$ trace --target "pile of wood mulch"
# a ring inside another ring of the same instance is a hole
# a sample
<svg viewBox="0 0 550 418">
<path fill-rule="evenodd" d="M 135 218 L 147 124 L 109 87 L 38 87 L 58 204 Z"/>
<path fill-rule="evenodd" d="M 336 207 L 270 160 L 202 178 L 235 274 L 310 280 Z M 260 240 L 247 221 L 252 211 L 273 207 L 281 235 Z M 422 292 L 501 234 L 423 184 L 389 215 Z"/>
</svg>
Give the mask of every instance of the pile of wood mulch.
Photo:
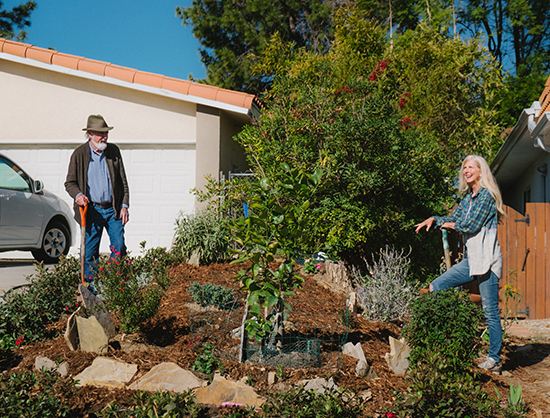
<svg viewBox="0 0 550 418">
<path fill-rule="evenodd" d="M 193 266 L 182 264 L 171 271 L 172 285 L 162 301 L 158 314 L 147 323 L 139 333 L 118 337 L 132 343 L 132 350 L 122 350 L 116 340 L 112 343 L 109 352 L 103 356 L 138 365 L 138 372 L 134 379 L 141 377 L 157 364 L 164 362 L 174 362 L 186 369 L 190 369 L 204 342 L 219 342 L 214 335 L 200 335 L 189 331 L 194 319 L 189 317 L 189 296 L 187 289 L 193 282 L 219 284 L 239 291 L 239 286 L 233 278 L 241 266 L 230 264 L 215 264 L 207 266 Z M 400 328 L 398 324 L 370 322 L 358 317 L 346 340 L 361 344 L 367 360 L 378 376 L 378 379 L 370 380 L 356 376 L 355 369 L 357 360 L 341 354 L 337 366 L 319 364 L 314 367 L 293 368 L 284 370 L 284 381 L 290 384 L 300 380 L 318 377 L 333 378 L 337 386 L 372 392 L 372 398 L 366 403 L 369 416 L 393 404 L 396 392 L 404 392 L 408 386 L 403 377 L 394 375 L 387 366 L 384 355 L 390 351 L 388 340 L 390 336 L 400 338 Z M 89 366 L 97 355 L 80 351 L 70 351 L 62 335 L 51 341 L 30 344 L 0 357 L 0 367 L 4 370 L 32 370 L 36 356 L 44 356 L 56 361 L 67 361 L 70 375 L 75 376 Z M 343 297 L 333 293 L 316 283 L 312 275 L 304 275 L 305 281 L 303 288 L 297 292 L 296 298 L 300 300 L 300 311 L 314 313 L 313 319 L 319 328 L 336 329 L 333 314 L 324 315 L 318 312 L 323 303 L 331 301 L 338 306 L 346 306 Z M 111 402 L 116 402 L 120 405 L 128 405 L 135 391 L 123 389 L 110 390 L 92 387 L 83 387 L 71 398 L 67 400 L 81 417 L 94 417 L 93 413 L 102 409 Z M 253 382 L 255 389 L 261 392 L 271 390 L 267 380 L 269 371 L 277 371 L 276 367 L 225 360 L 223 364 L 226 375 L 236 380 L 246 377 Z M 506 393 L 507 383 L 500 378 L 486 374 L 485 386 L 498 386 L 501 393 Z M 68 318 L 64 317 L 51 326 L 63 334 Z M 540 407 L 533 395 L 525 394 L 529 401 Z"/>
</svg>

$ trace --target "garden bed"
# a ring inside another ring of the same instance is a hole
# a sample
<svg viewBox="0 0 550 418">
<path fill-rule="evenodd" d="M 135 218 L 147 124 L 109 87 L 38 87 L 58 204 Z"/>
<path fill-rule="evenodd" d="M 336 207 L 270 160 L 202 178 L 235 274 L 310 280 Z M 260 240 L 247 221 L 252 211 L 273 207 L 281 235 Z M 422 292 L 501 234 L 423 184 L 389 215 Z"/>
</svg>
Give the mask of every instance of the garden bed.
<svg viewBox="0 0 550 418">
<path fill-rule="evenodd" d="M 239 286 L 232 278 L 241 266 L 228 264 L 216 264 L 196 267 L 183 264 L 173 269 L 172 276 L 173 284 L 163 299 L 158 314 L 146 324 L 139 333 L 126 335 L 113 344 L 106 356 L 138 365 L 137 379 L 156 365 L 163 362 L 174 362 L 186 369 L 190 369 L 203 343 L 209 342 L 209 335 L 194 335 L 189 332 L 189 297 L 187 291 L 192 282 L 217 284 L 238 290 Z M 383 356 L 390 351 L 388 337 L 400 338 L 400 324 L 369 322 L 359 317 L 349 332 L 348 341 L 361 343 L 367 360 L 378 375 L 379 379 L 369 380 L 355 376 L 356 362 L 353 358 L 343 355 L 340 367 L 307 367 L 295 369 L 285 369 L 283 383 L 293 383 L 303 379 L 318 377 L 333 378 L 338 386 L 361 390 L 369 390 L 373 397 L 366 402 L 368 417 L 392 404 L 395 398 L 394 392 L 404 392 L 408 386 L 404 378 L 391 373 Z M 45 356 L 55 361 L 68 361 L 69 373 L 74 376 L 82 371 L 91 364 L 96 355 L 79 351 L 70 351 L 61 335 L 52 341 L 30 344 L 9 352 L 3 352 L 0 361 L 1 370 L 33 370 L 36 355 Z M 110 390 L 91 387 L 80 388 L 77 396 L 66 399 L 82 417 L 92 417 L 93 412 L 101 409 L 113 401 L 126 406 L 135 392 L 130 390 Z M 259 364 L 243 364 L 225 360 L 223 364 L 226 375 L 235 380 L 247 377 L 257 391 L 272 391 L 268 383 L 268 371 L 277 371 L 277 368 Z M 343 298 L 316 284 L 312 277 L 306 275 L 303 288 L 296 293 L 302 304 L 311 305 L 300 307 L 301 310 L 316 309 L 320 302 L 330 300 L 345 302 Z M 490 396 L 494 395 L 493 387 L 497 386 L 501 393 L 507 393 L 508 382 L 502 377 L 485 374 L 482 380 Z M 534 408 L 547 412 L 546 394 L 525 390 L 524 397 Z M 514 366 L 512 372 L 516 376 L 526 375 L 522 370 L 535 365 L 518 363 L 504 348 L 505 371 L 507 363 Z M 536 348 L 539 357 L 544 358 L 550 354 L 549 346 L 539 343 Z M 317 325 L 327 327 L 334 326 L 333 317 L 321 315 L 314 320 L 322 322 L 324 317 L 330 323 Z M 62 333 L 66 325 L 66 317 L 51 325 Z M 518 339 L 508 339 L 506 345 L 526 343 Z"/>
</svg>

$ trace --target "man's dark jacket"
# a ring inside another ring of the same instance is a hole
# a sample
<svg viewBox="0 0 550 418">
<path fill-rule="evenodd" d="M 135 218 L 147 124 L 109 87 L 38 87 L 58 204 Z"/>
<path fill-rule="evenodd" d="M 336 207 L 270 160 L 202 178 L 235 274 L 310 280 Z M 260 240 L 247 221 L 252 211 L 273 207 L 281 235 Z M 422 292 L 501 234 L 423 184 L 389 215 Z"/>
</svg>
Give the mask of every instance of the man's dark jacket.
<svg viewBox="0 0 550 418">
<path fill-rule="evenodd" d="M 129 190 L 122 158 L 119 148 L 113 144 L 107 144 L 107 148 L 104 151 L 110 178 L 113 197 L 112 202 L 116 213 L 117 219 L 120 215 L 120 210 L 123 204 L 129 205 Z M 90 159 L 90 146 L 88 141 L 77 148 L 73 153 L 70 160 L 68 172 L 66 180 L 64 184 L 67 192 L 74 200 L 79 193 L 87 194 L 87 176 Z M 75 219 L 80 225 L 80 213 L 78 205 L 75 202 L 74 207 L 75 215 Z"/>
</svg>

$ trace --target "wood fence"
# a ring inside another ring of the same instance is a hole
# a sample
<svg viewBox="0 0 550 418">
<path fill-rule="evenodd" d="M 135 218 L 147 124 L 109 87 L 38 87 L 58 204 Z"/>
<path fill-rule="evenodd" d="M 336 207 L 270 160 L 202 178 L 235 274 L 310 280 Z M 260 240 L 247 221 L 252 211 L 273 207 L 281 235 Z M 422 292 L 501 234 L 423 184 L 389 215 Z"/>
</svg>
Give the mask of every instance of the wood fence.
<svg viewBox="0 0 550 418">
<path fill-rule="evenodd" d="M 547 259 L 547 228 L 550 229 L 550 203 L 527 203 L 525 216 L 506 205 L 505 209 L 507 216 L 502 224 L 498 228 L 498 238 L 503 256 L 503 275 L 499 286 L 500 290 L 499 297 L 501 312 L 505 311 L 504 287 L 508 285 L 519 294 L 520 301 L 516 304 L 509 302 L 509 308 L 512 316 L 534 319 L 550 318 L 550 263 Z M 450 243 L 453 258 L 463 251 L 461 243 L 453 233 Z M 465 287 L 472 293 L 479 294 L 478 284 L 474 282 Z"/>
</svg>

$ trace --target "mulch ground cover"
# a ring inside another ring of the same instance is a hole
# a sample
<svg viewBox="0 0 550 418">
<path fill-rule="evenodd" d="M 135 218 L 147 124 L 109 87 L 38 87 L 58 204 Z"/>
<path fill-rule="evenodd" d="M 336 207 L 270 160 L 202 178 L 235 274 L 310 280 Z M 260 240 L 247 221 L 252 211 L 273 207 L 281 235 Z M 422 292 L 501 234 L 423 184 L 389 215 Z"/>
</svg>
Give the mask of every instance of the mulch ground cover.
<svg viewBox="0 0 550 418">
<path fill-rule="evenodd" d="M 238 291 L 239 285 L 234 280 L 235 273 L 243 266 L 228 264 L 215 264 L 207 266 L 193 266 L 182 264 L 171 271 L 172 285 L 162 301 L 158 314 L 147 323 L 139 333 L 119 336 L 119 341 L 112 342 L 108 352 L 103 356 L 138 365 L 138 372 L 133 379 L 138 379 L 156 365 L 165 362 L 173 362 L 190 371 L 203 343 L 212 342 L 219 345 L 223 338 L 217 339 L 215 334 L 201 335 L 190 331 L 189 296 L 187 289 L 193 282 L 218 284 Z M 357 360 L 341 354 L 336 368 L 334 364 L 326 365 L 320 364 L 313 367 L 291 368 L 284 370 L 284 382 L 290 384 L 300 380 L 318 377 L 331 378 L 339 386 L 372 393 L 372 398 L 366 402 L 368 417 L 392 404 L 396 392 L 404 392 L 408 385 L 403 376 L 396 376 L 389 369 L 383 356 L 390 351 L 388 337 L 400 338 L 400 324 L 371 322 L 359 316 L 349 331 L 346 341 L 360 342 L 368 362 L 377 374 L 377 380 L 358 377 L 355 372 Z M 62 334 L 53 340 L 30 344 L 10 352 L 0 352 L 0 370 L 33 370 L 36 356 L 43 356 L 55 361 L 67 361 L 70 375 L 74 376 L 90 366 L 97 354 L 70 350 L 62 336 L 68 318 L 64 317 L 51 326 Z M 93 417 L 95 412 L 114 402 L 122 406 L 129 405 L 135 391 L 123 389 L 108 389 L 86 386 L 81 388 L 67 399 L 74 411 L 84 418 Z M 311 275 L 304 275 L 305 283 L 295 297 L 300 302 L 300 311 L 317 313 L 313 318 L 319 328 L 324 329 L 338 328 L 333 315 L 324 315 L 318 310 L 327 300 L 345 307 L 345 298 L 319 285 Z M 236 381 L 246 377 L 260 393 L 273 390 L 268 383 L 268 371 L 277 371 L 276 367 L 225 360 L 223 364 L 227 376 Z M 492 397 L 495 385 L 501 393 L 507 393 L 508 383 L 500 377 L 487 373 L 482 376 L 482 382 Z M 546 411 L 548 407 L 545 394 L 526 391 L 523 396 L 535 409 Z M 513 374 L 521 376 L 522 368 L 534 366 L 520 364 L 505 346 L 503 359 L 513 366 Z M 120 339 L 132 343 L 132 349 L 120 350 Z M 537 351 L 542 357 L 550 352 L 539 347 Z M 518 339 L 512 339 L 511 344 L 522 344 Z M 219 416 L 217 411 L 213 407 L 211 416 Z M 201 378 L 206 377 L 196 372 Z M 117 319 L 113 318 L 116 326 Z"/>
</svg>

